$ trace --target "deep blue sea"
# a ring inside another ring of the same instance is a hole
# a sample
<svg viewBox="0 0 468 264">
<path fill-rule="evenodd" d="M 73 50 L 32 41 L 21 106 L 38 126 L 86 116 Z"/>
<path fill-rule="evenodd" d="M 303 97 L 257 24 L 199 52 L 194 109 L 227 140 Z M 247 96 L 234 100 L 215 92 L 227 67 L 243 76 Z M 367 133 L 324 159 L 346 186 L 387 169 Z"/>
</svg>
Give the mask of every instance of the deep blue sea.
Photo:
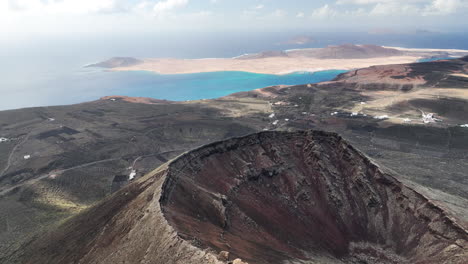
<svg viewBox="0 0 468 264">
<path fill-rule="evenodd" d="M 148 72 L 110 72 L 100 69 L 83 68 L 84 65 L 108 59 L 117 56 L 126 56 L 140 58 L 158 57 L 193 58 L 231 57 L 268 50 L 281 50 L 301 48 L 313 48 L 346 43 L 363 44 L 372 44 L 413 48 L 439 48 L 468 49 L 468 33 L 387 34 L 383 35 L 350 32 L 342 33 L 299 32 L 239 33 L 204 33 L 195 32 L 186 34 L 100 35 L 36 36 L 20 39 L 0 39 L 0 110 L 39 106 L 71 104 L 94 100 L 107 95 L 119 95 L 138 96 L 174 100 L 189 100 L 214 98 L 241 91 L 245 91 L 268 86 L 284 84 L 289 85 L 319 82 L 333 79 L 341 71 L 329 71 L 312 74 L 308 73 L 297 73 L 286 75 L 270 75 L 239 72 L 223 72 L 175 75 L 160 75 Z M 287 44 L 286 40 L 299 35 L 307 35 L 313 37 L 314 41 L 305 45 Z"/>
</svg>

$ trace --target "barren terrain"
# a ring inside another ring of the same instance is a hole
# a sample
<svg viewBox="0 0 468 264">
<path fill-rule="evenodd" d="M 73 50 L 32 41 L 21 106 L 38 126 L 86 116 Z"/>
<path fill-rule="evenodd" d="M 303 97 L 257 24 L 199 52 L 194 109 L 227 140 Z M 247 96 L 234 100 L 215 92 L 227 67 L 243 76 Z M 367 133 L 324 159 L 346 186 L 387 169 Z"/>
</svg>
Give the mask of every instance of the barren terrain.
<svg viewBox="0 0 468 264">
<path fill-rule="evenodd" d="M 0 250 L 0 263 L 107 263 L 126 262 L 132 255 L 142 263 L 224 263 L 218 255 L 221 249 L 250 263 L 262 263 L 269 258 L 316 261 L 372 263 L 376 253 L 390 263 L 428 263 L 421 252 L 430 252 L 439 263 L 466 263 L 466 230 L 468 226 L 468 184 L 465 173 L 468 169 L 468 123 L 467 78 L 460 76 L 468 74 L 468 59 L 409 64 L 393 67 L 373 67 L 343 74 L 333 81 L 325 83 L 270 87 L 211 100 L 172 102 L 150 99 L 110 96 L 97 101 L 74 105 L 0 111 L 0 136 L 9 140 L 0 144 Z M 233 184 L 231 180 L 218 182 L 216 176 L 228 174 L 220 169 L 229 166 L 245 170 L 244 176 L 251 179 L 237 191 L 258 195 L 244 202 L 234 193 L 225 194 L 228 204 L 243 205 L 241 213 L 227 211 L 229 220 L 245 215 L 254 220 L 251 228 L 276 237 L 267 248 L 256 248 L 258 240 L 246 239 L 253 232 L 239 233 L 237 222 L 228 222 L 229 229 L 224 240 L 212 232 L 217 223 L 222 227 L 222 214 L 211 214 L 224 207 L 221 192 Z M 273 137 L 254 142 L 251 152 L 235 144 L 219 153 L 224 166 L 216 166 L 218 156 L 210 146 L 199 148 L 213 142 L 266 130 L 283 131 L 302 131 L 311 129 L 337 132 L 348 144 L 327 135 L 324 140 L 305 140 L 307 144 L 324 148 L 325 156 L 297 155 L 308 149 L 295 142 Z M 343 217 L 356 220 L 357 228 L 345 228 L 340 223 L 333 238 L 295 230 L 305 223 L 303 215 L 309 215 L 313 201 L 317 207 L 313 219 L 339 222 Z M 311 203 L 298 202 L 305 196 L 295 190 L 293 175 L 307 179 L 313 174 L 325 181 L 333 176 L 335 185 L 319 181 L 330 194 L 319 195 L 319 189 L 306 185 Z M 307 238 L 294 240 L 284 236 L 271 220 L 285 215 L 281 210 L 291 210 L 297 218 L 287 217 L 293 224 L 290 234 Z M 179 168 L 184 176 L 173 193 L 189 191 L 189 196 L 170 196 L 160 201 L 166 176 L 176 177 Z M 295 166 L 278 168 L 286 177 L 268 178 L 271 160 Z M 340 210 L 340 201 L 368 205 L 358 207 L 359 215 L 349 216 L 346 210 Z M 195 148 L 189 155 L 208 154 L 209 160 L 177 159 L 177 163 L 169 163 L 173 158 Z M 285 207 L 271 207 L 262 194 L 273 194 Z M 362 236 L 364 243 L 355 243 L 354 234 L 365 234 L 366 230 L 379 230 L 373 236 Z M 344 199 L 340 194 L 363 189 L 370 192 Z M 208 227 L 202 236 L 196 229 L 187 231 L 187 223 Z M 371 184 L 358 185 L 363 172 L 368 170 Z M 420 249 L 408 235 L 417 237 L 424 233 Z M 318 174 L 287 172 L 302 169 L 317 170 Z M 221 170 L 215 175 L 195 172 L 203 168 L 208 171 Z M 432 113 L 435 119 L 425 122 L 422 113 Z M 349 152 L 336 152 L 337 146 L 350 146 Z M 177 203 L 198 205 L 174 208 L 171 202 Z M 383 219 L 393 219 L 393 224 L 382 225 Z M 301 162 L 311 156 L 315 165 Z M 326 246 L 316 246 L 319 240 L 327 241 Z M 169 174 L 167 164 L 177 164 Z M 253 155 L 262 148 L 267 155 Z M 247 172 L 261 172 L 259 178 Z M 190 181 L 197 175 L 204 181 Z M 253 210 L 268 206 L 269 210 Z M 203 200 L 189 198 L 199 195 Z M 130 181 L 133 170 L 137 175 Z M 341 233 L 347 229 L 352 233 Z"/>
<path fill-rule="evenodd" d="M 161 74 L 184 74 L 206 72 L 231 71 L 239 71 L 266 74 L 285 74 L 295 72 L 312 72 L 337 69 L 346 70 L 364 68 L 375 65 L 386 65 L 410 63 L 415 62 L 419 59 L 427 57 L 434 57 L 463 56 L 468 55 L 468 50 L 420 49 L 410 49 L 374 46 L 375 45 L 355 45 L 348 44 L 344 45 L 322 48 L 264 52 L 256 54 L 248 54 L 233 58 L 180 59 L 170 58 L 150 58 L 139 60 L 133 59 L 131 65 L 126 62 L 133 58 L 114 58 L 94 65 L 109 68 L 115 71 L 149 71 Z"/>
</svg>

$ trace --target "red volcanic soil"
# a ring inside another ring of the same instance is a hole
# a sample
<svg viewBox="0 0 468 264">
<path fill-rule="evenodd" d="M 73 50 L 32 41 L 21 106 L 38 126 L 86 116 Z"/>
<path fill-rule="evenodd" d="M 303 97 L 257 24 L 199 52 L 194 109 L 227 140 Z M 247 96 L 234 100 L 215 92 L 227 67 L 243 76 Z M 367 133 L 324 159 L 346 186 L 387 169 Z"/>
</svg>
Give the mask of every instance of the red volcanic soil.
<svg viewBox="0 0 468 264">
<path fill-rule="evenodd" d="M 165 216 L 183 239 L 195 241 L 202 247 L 226 251 L 251 263 L 281 263 L 285 260 L 326 260 L 349 263 L 467 263 L 467 232 L 445 216 L 444 212 L 421 195 L 403 185 L 391 176 L 385 174 L 375 165 L 337 135 L 321 132 L 302 132 L 292 133 L 268 132 L 214 144 L 191 152 L 171 164 L 163 190 L 161 202 Z"/>
<path fill-rule="evenodd" d="M 468 233 L 429 200 L 382 171 L 367 158 L 336 134 L 316 131 L 298 132 L 265 132 L 210 144 L 189 152 L 120 190 L 111 197 L 67 222 L 49 234 L 39 237 L 24 250 L 21 263 L 86 263 L 221 264 L 239 258 L 250 264 L 317 263 L 369 263 L 468 264 Z M 229 261 L 224 259 L 215 258 L 221 250 L 229 252 Z"/>
<path fill-rule="evenodd" d="M 352 82 L 369 83 L 379 83 L 402 84 L 407 84 L 420 85 L 426 82 L 422 76 L 409 76 L 412 71 L 410 67 L 406 65 L 385 65 L 383 66 L 374 66 L 367 68 L 351 71 L 340 76 L 339 80 L 354 83 Z"/>
</svg>

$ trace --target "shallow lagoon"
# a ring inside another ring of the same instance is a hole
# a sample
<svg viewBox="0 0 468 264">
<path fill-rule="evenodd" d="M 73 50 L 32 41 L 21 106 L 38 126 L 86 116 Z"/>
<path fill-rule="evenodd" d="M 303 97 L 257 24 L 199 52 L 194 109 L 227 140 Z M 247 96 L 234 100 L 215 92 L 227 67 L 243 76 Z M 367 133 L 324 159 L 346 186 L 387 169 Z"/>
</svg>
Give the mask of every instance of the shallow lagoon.
<svg viewBox="0 0 468 264">
<path fill-rule="evenodd" d="M 312 73 L 294 73 L 282 75 L 274 75 L 243 72 L 216 72 L 189 74 L 162 75 L 149 72 L 117 72 L 111 73 L 116 82 L 111 95 L 120 95 L 147 97 L 179 101 L 187 100 L 210 99 L 225 96 L 233 93 L 276 85 L 292 85 L 313 83 L 332 80 L 338 75 L 347 71 L 337 70 L 331 70 Z"/>
<path fill-rule="evenodd" d="M 237 92 L 246 91 L 276 85 L 291 85 L 313 83 L 331 80 L 344 71 L 340 70 L 322 71 L 314 73 L 296 73 L 281 75 L 258 74 L 245 72 L 218 72 L 187 74 L 164 75 L 143 71 L 114 72 L 98 69 L 82 68 L 73 73 L 56 76 L 43 76 L 39 78 L 34 78 L 34 89 L 30 88 L 31 84 L 29 80 L 30 76 L 26 76 L 21 79 L 16 78 L 4 88 L 15 87 L 11 89 L 6 89 L 0 98 L 0 110 L 23 107 L 72 104 L 95 100 L 103 96 L 116 95 L 139 97 L 147 97 L 179 101 L 217 98 Z"/>
</svg>

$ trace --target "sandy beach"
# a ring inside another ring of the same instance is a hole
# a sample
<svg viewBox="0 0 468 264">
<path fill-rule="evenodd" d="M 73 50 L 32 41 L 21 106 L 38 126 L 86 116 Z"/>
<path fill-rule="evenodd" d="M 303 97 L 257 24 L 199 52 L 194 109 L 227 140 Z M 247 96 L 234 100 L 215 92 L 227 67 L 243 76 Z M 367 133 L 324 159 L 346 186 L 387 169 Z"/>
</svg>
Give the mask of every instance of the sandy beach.
<svg viewBox="0 0 468 264">
<path fill-rule="evenodd" d="M 162 74 L 182 74 L 208 72 L 227 71 L 240 71 L 265 74 L 285 74 L 295 72 L 312 72 L 337 69 L 342 70 L 349 70 L 359 68 L 363 68 L 375 65 L 381 65 L 411 63 L 416 61 L 421 57 L 413 56 L 395 56 L 393 57 L 387 57 L 364 59 L 320 59 L 301 57 L 277 57 L 257 59 L 241 60 L 232 58 L 210 59 L 144 59 L 142 63 L 134 66 L 113 68 L 112 70 L 119 71 L 150 71 Z"/>
<path fill-rule="evenodd" d="M 442 57 L 460 57 L 468 55 L 468 50 L 442 49 L 414 49 L 395 47 L 384 47 L 373 45 L 358 45 L 347 44 L 339 46 L 329 46 L 325 48 L 305 49 L 300 49 L 285 51 L 269 51 L 253 54 L 246 54 L 232 58 L 175 59 L 171 58 L 151 58 L 139 60 L 132 58 L 114 58 L 102 64 L 116 71 L 149 71 L 161 74 L 182 74 L 227 71 L 236 71 L 266 74 L 286 74 L 294 72 L 312 72 L 328 70 L 349 70 L 379 65 L 387 65 L 413 63 L 423 58 Z"/>
</svg>

